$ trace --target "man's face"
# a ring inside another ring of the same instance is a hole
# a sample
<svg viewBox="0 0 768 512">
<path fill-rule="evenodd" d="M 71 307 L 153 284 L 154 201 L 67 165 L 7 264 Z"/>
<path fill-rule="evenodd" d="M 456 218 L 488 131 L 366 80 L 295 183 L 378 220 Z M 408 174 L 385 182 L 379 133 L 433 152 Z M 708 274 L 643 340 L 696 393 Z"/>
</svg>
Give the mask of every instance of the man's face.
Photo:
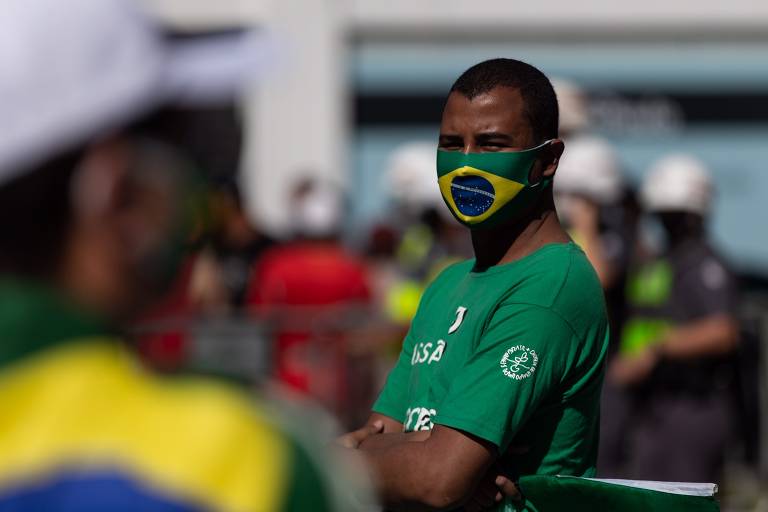
<svg viewBox="0 0 768 512">
<path fill-rule="evenodd" d="M 660 223 L 663 228 L 667 244 L 674 246 L 692 236 L 696 236 L 702 232 L 703 226 L 703 216 L 694 213 L 682 211 L 662 211 L 655 214 Z"/>
<path fill-rule="evenodd" d="M 450 94 L 443 112 L 440 131 L 439 148 L 448 151 L 459 151 L 467 153 L 516 151 L 532 148 L 536 143 L 530 123 L 524 112 L 524 105 L 522 97 L 517 89 L 499 86 L 488 92 L 469 99 L 460 93 L 454 92 Z"/>
<path fill-rule="evenodd" d="M 191 219 L 188 204 L 192 199 L 185 178 L 186 164 L 173 150 L 151 140 L 118 137 L 93 145 L 82 162 L 75 181 L 75 221 L 72 229 L 67 274 L 77 278 L 79 285 L 71 287 L 82 303 L 116 319 L 121 319 L 144 307 L 163 292 L 174 277 L 183 254 Z"/>
</svg>

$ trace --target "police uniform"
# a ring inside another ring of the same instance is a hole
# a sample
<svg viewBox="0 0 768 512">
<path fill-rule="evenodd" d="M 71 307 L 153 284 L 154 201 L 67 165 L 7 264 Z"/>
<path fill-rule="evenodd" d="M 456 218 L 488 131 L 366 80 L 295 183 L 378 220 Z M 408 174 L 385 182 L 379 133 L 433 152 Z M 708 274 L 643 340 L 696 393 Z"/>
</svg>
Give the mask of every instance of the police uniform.
<svg viewBox="0 0 768 512">
<path fill-rule="evenodd" d="M 630 446 L 628 468 L 631 477 L 663 480 L 718 481 L 728 430 L 730 416 L 727 391 L 731 373 L 727 356 L 710 356 L 673 360 L 661 360 L 647 380 L 632 392 L 632 415 L 628 427 Z M 621 337 L 621 351 L 629 356 L 662 339 L 667 330 L 718 314 L 735 315 L 737 296 L 736 281 L 720 258 L 703 239 L 689 239 L 667 255 L 639 267 L 630 278 L 627 291 L 630 314 Z"/>
</svg>

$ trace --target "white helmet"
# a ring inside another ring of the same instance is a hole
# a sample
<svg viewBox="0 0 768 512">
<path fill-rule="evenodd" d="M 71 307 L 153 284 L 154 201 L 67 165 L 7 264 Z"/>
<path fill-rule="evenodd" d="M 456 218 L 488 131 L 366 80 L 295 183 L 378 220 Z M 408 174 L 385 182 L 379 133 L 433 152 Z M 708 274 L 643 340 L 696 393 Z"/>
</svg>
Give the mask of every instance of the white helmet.
<svg viewBox="0 0 768 512">
<path fill-rule="evenodd" d="M 642 185 L 641 198 L 643 206 L 649 211 L 655 212 L 664 211 L 684 211 L 704 215 L 710 210 L 713 196 L 713 185 L 709 173 L 703 163 L 692 156 L 685 154 L 675 154 L 664 157 L 654 164 L 649 171 Z"/>
<path fill-rule="evenodd" d="M 293 229 L 304 236 L 319 237 L 331 236 L 340 228 L 343 216 L 343 199 L 341 190 L 330 183 L 317 183 L 311 182 L 310 188 L 299 197 L 293 200 Z"/>
<path fill-rule="evenodd" d="M 400 146 L 392 153 L 386 173 L 387 181 L 394 199 L 410 208 L 417 209 L 433 206 L 440 208 L 443 203 L 437 182 L 436 169 L 436 145 L 431 142 L 412 142 Z"/>
<path fill-rule="evenodd" d="M 576 194 L 585 196 L 596 203 L 604 204 L 616 202 L 621 196 L 624 187 L 624 183 L 617 154 L 608 142 L 598 137 L 577 137 L 567 142 L 565 150 L 560 160 L 554 182 L 554 193 L 559 194 Z"/>
</svg>

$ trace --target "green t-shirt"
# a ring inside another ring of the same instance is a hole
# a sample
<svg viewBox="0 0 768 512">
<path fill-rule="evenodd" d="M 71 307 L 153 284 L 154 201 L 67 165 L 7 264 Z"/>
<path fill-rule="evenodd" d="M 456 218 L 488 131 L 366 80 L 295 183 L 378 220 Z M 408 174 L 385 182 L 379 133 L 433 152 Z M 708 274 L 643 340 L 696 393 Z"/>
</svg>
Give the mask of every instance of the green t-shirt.
<svg viewBox="0 0 768 512">
<path fill-rule="evenodd" d="M 594 270 L 579 247 L 572 243 L 548 245 L 522 259 L 473 273 L 473 259 L 449 267 L 427 288 L 406 338 L 400 357 L 372 410 L 402 422 L 406 431 L 431 429 L 436 423 L 464 431 L 496 444 L 508 469 L 521 475 L 534 474 L 589 476 L 594 475 L 599 433 L 599 401 L 608 341 L 608 325 L 602 290 Z"/>
</svg>

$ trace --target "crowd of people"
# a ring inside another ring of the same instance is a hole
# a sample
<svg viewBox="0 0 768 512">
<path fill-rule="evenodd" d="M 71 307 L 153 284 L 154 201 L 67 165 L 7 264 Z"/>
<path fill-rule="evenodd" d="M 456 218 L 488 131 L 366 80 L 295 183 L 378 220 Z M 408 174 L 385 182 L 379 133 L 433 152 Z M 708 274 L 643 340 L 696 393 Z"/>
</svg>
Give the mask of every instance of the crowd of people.
<svg viewBox="0 0 768 512">
<path fill-rule="evenodd" d="M 608 141 L 590 132 L 585 100 L 573 85 L 557 82 L 562 114 L 560 132 L 567 146 L 555 177 L 555 199 L 560 220 L 595 269 L 605 294 L 611 330 L 610 353 L 604 391 L 599 473 L 604 476 L 696 481 L 721 481 L 724 458 L 734 422 L 733 398 L 734 358 L 740 337 L 737 278 L 709 240 L 708 229 L 716 190 L 709 172 L 694 155 L 663 155 L 638 184 L 632 184 L 623 169 L 620 156 Z M 445 268 L 472 255 L 471 239 L 450 216 L 434 183 L 434 145 L 416 142 L 395 150 L 385 174 L 395 219 L 376 223 L 353 245 L 343 236 L 344 196 L 342 189 L 308 178 L 295 185 L 291 200 L 293 214 L 290 235 L 281 239 L 263 234 L 246 215 L 236 185 L 212 188 L 210 196 L 220 229 L 209 242 L 192 253 L 179 278 L 182 287 L 174 290 L 173 308 L 161 311 L 180 318 L 225 315 L 232 320 L 260 323 L 268 328 L 266 342 L 272 346 L 272 375 L 291 391 L 320 402 L 348 427 L 365 416 L 397 354 L 426 286 Z M 156 367 L 185 365 L 180 331 L 161 331 L 141 338 L 146 359 Z"/>
<path fill-rule="evenodd" d="M 560 220 L 594 267 L 604 291 L 611 329 L 610 353 L 603 395 L 599 474 L 603 476 L 694 481 L 721 481 L 724 459 L 733 426 L 733 362 L 739 339 L 737 279 L 707 237 L 716 189 L 707 168 L 692 154 L 663 155 L 638 184 L 632 184 L 623 169 L 620 156 L 609 141 L 590 132 L 585 100 L 572 84 L 557 83 L 562 113 L 560 133 L 567 145 L 555 178 L 555 200 Z M 218 230 L 189 254 L 169 300 L 139 323 L 151 326 L 161 318 L 182 320 L 140 333 L 139 342 L 146 360 L 157 369 L 183 369 L 194 337 L 187 330 L 190 318 L 220 318 L 263 325 L 272 356 L 270 373 L 285 389 L 320 403 L 344 425 L 351 427 L 365 416 L 395 358 L 426 286 L 445 268 L 472 255 L 471 240 L 449 214 L 434 183 L 434 145 L 416 142 L 395 150 L 385 172 L 394 219 L 376 223 L 354 244 L 344 234 L 344 190 L 308 177 L 296 184 L 291 195 L 292 221 L 289 234 L 280 238 L 267 235 L 247 216 L 235 181 L 213 185 L 207 192 Z"/>
<path fill-rule="evenodd" d="M 291 188 L 291 229 L 279 237 L 268 233 L 248 214 L 236 180 L 240 147 L 231 103 L 218 111 L 230 128 L 218 133 L 230 143 L 205 149 L 194 124 L 212 119 L 171 100 L 196 81 L 221 89 L 221 78 L 188 76 L 178 92 L 163 82 L 162 59 L 169 55 L 151 24 L 121 0 L 68 0 L 14 0 L 18 80 L 4 118 L 14 133 L 0 142 L 0 334 L 0 394 L 7 404 L 1 429 L 0 503 L 50 510 L 356 510 L 366 499 L 362 482 L 353 498 L 337 490 L 314 449 L 237 393 L 201 379 L 169 384 L 145 373 L 117 339 L 128 339 L 145 365 L 164 373 L 194 372 L 200 325 L 216 321 L 245 325 L 268 362 L 260 375 L 244 373 L 238 364 L 205 369 L 234 379 L 247 391 L 280 389 L 282 399 L 320 403 L 347 431 L 366 424 L 340 440 L 341 446 L 361 452 L 374 470 L 376 493 L 392 506 L 418 499 L 434 507 L 472 503 L 481 511 L 518 492 L 507 478 L 551 470 L 581 476 L 599 477 L 721 483 L 726 449 L 732 436 L 734 362 L 741 336 L 737 278 L 708 238 L 716 187 L 706 167 L 693 154 L 664 155 L 632 185 L 612 144 L 591 131 L 585 97 L 572 85 L 556 83 L 557 99 L 547 78 L 532 66 L 506 58 L 483 62 L 465 72 L 451 89 L 442 124 L 435 178 L 435 143 L 412 143 L 393 152 L 386 174 L 392 213 L 356 237 L 345 230 L 346 191 L 308 175 Z M 66 62 L 71 71 L 55 96 L 35 85 L 49 77 L 48 62 Z M 445 477 L 445 487 L 417 491 L 407 475 L 423 467 Z M 57 10 L 60 39 L 39 17 Z M 470 124 L 478 119 L 502 126 L 490 135 Z M 51 42 L 31 46 L 46 54 L 29 58 L 22 42 Z M 43 116 L 12 108 L 26 101 L 27 109 L 47 104 Z M 460 338 L 478 351 L 457 358 Z M 418 447 L 432 447 L 427 461 L 409 454 Z M 509 106 L 522 104 L 537 115 L 527 117 Z M 435 454 L 450 453 L 456 464 L 442 464 Z M 95 50 L 114 49 L 108 64 Z M 507 350 L 513 330 L 523 341 Z M 491 111 L 477 97 L 504 106 Z M 478 497 L 478 481 L 493 489 Z M 516 392 L 497 392 L 511 380 Z M 71 498 L 70 508 L 60 508 L 63 494 Z M 496 272 L 494 281 L 471 281 Z M 350 483 L 354 474 L 337 470 Z"/>
</svg>

